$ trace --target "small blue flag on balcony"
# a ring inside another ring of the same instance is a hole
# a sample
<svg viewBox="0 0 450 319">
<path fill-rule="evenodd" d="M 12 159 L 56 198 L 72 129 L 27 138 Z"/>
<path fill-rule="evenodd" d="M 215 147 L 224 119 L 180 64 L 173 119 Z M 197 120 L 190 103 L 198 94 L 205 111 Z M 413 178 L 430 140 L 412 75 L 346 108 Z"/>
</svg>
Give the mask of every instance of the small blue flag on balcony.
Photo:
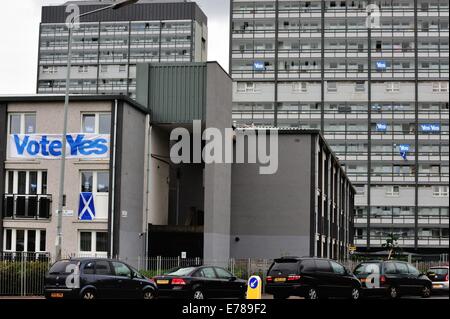
<svg viewBox="0 0 450 319">
<path fill-rule="evenodd" d="M 401 157 L 405 160 L 407 160 L 408 153 L 410 149 L 410 145 L 408 144 L 402 144 L 399 146 L 400 152 Z"/>
<path fill-rule="evenodd" d="M 92 193 L 90 192 L 84 192 L 80 194 L 79 210 L 78 217 L 79 215 L 79 220 L 90 221 L 94 220 L 95 218 L 95 211 L 94 198 Z"/>
<path fill-rule="evenodd" d="M 266 70 L 265 63 L 261 61 L 254 61 L 253 66 L 254 70 L 257 71 L 262 71 Z"/>
</svg>

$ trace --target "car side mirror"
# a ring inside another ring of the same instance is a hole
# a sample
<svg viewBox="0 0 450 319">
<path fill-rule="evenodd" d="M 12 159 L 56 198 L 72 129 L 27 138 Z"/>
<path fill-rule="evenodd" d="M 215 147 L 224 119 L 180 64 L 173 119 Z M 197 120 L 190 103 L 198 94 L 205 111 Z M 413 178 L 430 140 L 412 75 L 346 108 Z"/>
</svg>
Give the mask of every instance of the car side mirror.
<svg viewBox="0 0 450 319">
<path fill-rule="evenodd" d="M 233 282 L 237 280 L 237 277 L 233 276 L 231 277 L 230 277 L 229 281 Z"/>
</svg>

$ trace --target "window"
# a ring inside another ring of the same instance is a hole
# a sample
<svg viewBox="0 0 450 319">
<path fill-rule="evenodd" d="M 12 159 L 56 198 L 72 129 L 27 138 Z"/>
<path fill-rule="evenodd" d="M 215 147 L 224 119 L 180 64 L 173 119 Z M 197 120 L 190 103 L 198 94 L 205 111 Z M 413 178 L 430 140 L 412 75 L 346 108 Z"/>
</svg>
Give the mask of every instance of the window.
<svg viewBox="0 0 450 319">
<path fill-rule="evenodd" d="M 332 270 L 330 264 L 327 260 L 315 260 L 316 266 L 316 270 L 319 272 L 332 272 Z"/>
<path fill-rule="evenodd" d="M 414 267 L 411 265 L 407 264 L 408 269 L 410 274 L 415 275 L 413 276 L 418 276 L 420 274 L 419 270 L 418 270 Z"/>
<path fill-rule="evenodd" d="M 200 270 L 200 276 L 204 278 L 216 278 L 216 275 L 213 268 L 209 267 L 208 267 Z"/>
<path fill-rule="evenodd" d="M 80 189 L 81 193 L 92 193 L 94 198 L 95 218 L 96 220 L 101 219 L 108 219 L 108 211 L 109 189 L 109 171 L 82 171 L 80 174 Z"/>
<path fill-rule="evenodd" d="M 337 83 L 335 82 L 327 82 L 327 92 L 337 92 Z"/>
<path fill-rule="evenodd" d="M 433 197 L 448 197 L 448 186 L 433 186 Z"/>
<path fill-rule="evenodd" d="M 299 92 L 304 93 L 306 93 L 308 91 L 307 88 L 307 82 L 295 82 L 293 85 L 293 91 L 299 93 Z"/>
<path fill-rule="evenodd" d="M 81 175 L 82 180 L 81 185 L 81 192 L 92 192 L 93 190 L 93 172 L 82 172 Z"/>
<path fill-rule="evenodd" d="M 88 66 L 79 66 L 78 69 L 78 73 L 88 73 L 89 69 Z"/>
<path fill-rule="evenodd" d="M 53 74 L 57 73 L 57 67 L 51 66 L 43 66 L 42 71 L 43 74 Z"/>
<path fill-rule="evenodd" d="M 385 274 L 395 274 L 396 272 L 396 268 L 394 263 L 386 263 L 384 266 L 384 270 Z"/>
<path fill-rule="evenodd" d="M 400 90 L 400 84 L 397 82 L 386 82 L 386 92 L 392 93 L 399 92 Z"/>
<path fill-rule="evenodd" d="M 256 86 L 254 82 L 238 82 L 237 85 L 237 92 L 240 93 L 256 93 Z"/>
<path fill-rule="evenodd" d="M 433 85 L 433 92 L 436 93 L 448 93 L 449 91 L 449 83 L 447 82 L 434 82 Z"/>
<path fill-rule="evenodd" d="M 126 65 L 120 65 L 119 68 L 119 72 L 124 73 L 122 72 L 126 72 Z"/>
<path fill-rule="evenodd" d="M 386 186 L 386 196 L 391 197 L 395 197 L 399 196 L 400 187 L 395 185 L 393 186 Z"/>
<path fill-rule="evenodd" d="M 95 263 L 93 262 L 89 262 L 84 266 L 83 270 L 83 274 L 88 275 L 93 275 L 95 272 Z"/>
<path fill-rule="evenodd" d="M 95 274 L 98 275 L 108 276 L 113 274 L 109 263 L 108 261 L 97 261 L 95 264 Z"/>
<path fill-rule="evenodd" d="M 91 239 L 92 235 L 91 232 L 81 232 L 80 235 L 80 251 L 85 252 L 90 252 L 92 249 L 92 243 Z"/>
<path fill-rule="evenodd" d="M 397 269 L 397 273 L 400 274 L 408 274 L 408 268 L 406 264 L 404 263 L 395 263 L 395 265 Z"/>
<path fill-rule="evenodd" d="M 81 231 L 79 234 L 79 251 L 82 253 L 87 253 L 87 255 L 95 255 L 106 256 L 108 249 L 108 244 L 107 246 L 108 238 L 108 233 L 103 231 Z"/>
<path fill-rule="evenodd" d="M 131 271 L 129 268 L 129 267 L 122 263 L 118 262 L 112 262 L 113 269 L 116 276 L 125 277 L 131 278 Z"/>
<path fill-rule="evenodd" d="M 4 237 L 3 250 L 7 252 L 45 252 L 46 231 L 37 229 L 5 229 L 4 233 Z"/>
<path fill-rule="evenodd" d="M 107 251 L 108 249 L 108 233 L 106 232 L 96 232 L 96 250 L 99 251 Z"/>
<path fill-rule="evenodd" d="M 35 113 L 15 113 L 9 115 L 9 130 L 10 134 L 36 134 L 36 117 Z"/>
<path fill-rule="evenodd" d="M 90 114 L 82 114 L 82 132 L 92 134 L 102 134 L 109 135 L 111 131 L 111 113 L 94 113 Z"/>
<path fill-rule="evenodd" d="M 215 270 L 217 274 L 218 278 L 223 279 L 227 279 L 227 280 L 233 277 L 233 275 L 224 269 L 222 268 L 215 268 Z"/>
<path fill-rule="evenodd" d="M 47 193 L 47 171 L 27 171 L 6 171 L 5 186 L 6 194 L 29 195 L 42 195 Z"/>
<path fill-rule="evenodd" d="M 363 81 L 358 81 L 357 83 L 356 81 L 355 88 L 355 92 L 365 92 L 365 82 Z"/>
<path fill-rule="evenodd" d="M 344 275 L 346 272 L 345 268 L 341 265 L 333 261 L 330 262 L 334 273 L 342 275 Z"/>
<path fill-rule="evenodd" d="M 108 66 L 106 65 L 101 65 L 100 71 L 101 73 L 105 73 L 108 72 Z"/>
<path fill-rule="evenodd" d="M 44 218 L 46 219 L 50 217 L 51 211 L 51 196 L 45 196 L 47 193 L 47 171 L 6 171 L 5 182 L 5 186 L 4 217 L 16 219 L 19 218 L 31 218 L 35 219 Z"/>
</svg>

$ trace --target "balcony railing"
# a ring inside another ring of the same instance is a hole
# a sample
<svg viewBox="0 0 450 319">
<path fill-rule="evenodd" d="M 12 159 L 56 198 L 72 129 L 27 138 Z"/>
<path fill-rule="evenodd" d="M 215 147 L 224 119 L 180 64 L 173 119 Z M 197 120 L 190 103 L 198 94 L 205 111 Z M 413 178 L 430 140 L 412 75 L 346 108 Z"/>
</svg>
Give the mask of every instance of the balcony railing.
<svg viewBox="0 0 450 319">
<path fill-rule="evenodd" d="M 49 219 L 51 216 L 51 211 L 52 195 L 25 195 L 9 194 L 5 194 L 4 197 L 3 218 L 8 219 Z"/>
</svg>

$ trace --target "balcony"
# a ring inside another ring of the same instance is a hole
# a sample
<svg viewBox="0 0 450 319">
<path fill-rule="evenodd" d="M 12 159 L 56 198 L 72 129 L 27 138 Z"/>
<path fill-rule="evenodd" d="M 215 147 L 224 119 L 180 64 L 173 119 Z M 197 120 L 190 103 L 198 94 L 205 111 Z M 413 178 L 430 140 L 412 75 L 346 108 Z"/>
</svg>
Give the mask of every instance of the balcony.
<svg viewBox="0 0 450 319">
<path fill-rule="evenodd" d="M 373 215 L 370 221 L 372 227 L 380 226 L 380 227 L 388 225 L 408 225 L 413 226 L 415 223 L 415 215 L 408 214 L 395 216 L 387 214 L 385 215 Z M 444 215 L 423 215 L 425 216 L 418 215 L 418 224 L 423 226 L 432 225 L 449 225 L 449 217 Z M 354 218 L 355 225 L 362 226 L 367 225 L 367 215 L 360 215 Z"/>
<path fill-rule="evenodd" d="M 51 216 L 51 211 L 52 195 L 21 195 L 5 194 L 4 197 L 3 218 L 8 219 L 32 219 L 36 220 L 43 219 L 49 219 Z"/>
<path fill-rule="evenodd" d="M 445 238 L 424 236 L 419 236 L 418 241 L 418 247 L 449 247 L 449 238 Z M 405 238 L 400 238 L 397 242 L 400 247 L 414 247 L 415 243 L 414 237 L 407 237 Z M 385 243 L 387 238 L 383 237 L 375 236 L 371 236 L 370 241 L 371 246 L 380 247 Z M 360 236 L 362 237 L 355 238 L 355 244 L 359 246 L 367 246 L 367 238 L 364 236 Z"/>
</svg>

